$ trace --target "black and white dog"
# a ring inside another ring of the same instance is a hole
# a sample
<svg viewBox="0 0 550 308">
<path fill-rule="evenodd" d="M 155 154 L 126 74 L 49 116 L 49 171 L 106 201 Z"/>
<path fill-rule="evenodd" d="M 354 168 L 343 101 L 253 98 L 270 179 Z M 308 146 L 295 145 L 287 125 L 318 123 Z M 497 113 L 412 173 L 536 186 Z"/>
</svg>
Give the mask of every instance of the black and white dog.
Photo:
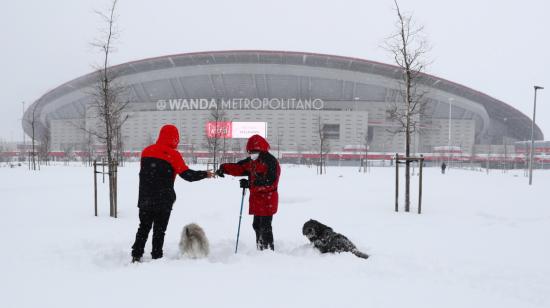
<svg viewBox="0 0 550 308">
<path fill-rule="evenodd" d="M 321 253 L 350 252 L 358 257 L 366 259 L 370 256 L 358 250 L 354 244 L 347 238 L 343 235 L 335 232 L 329 227 L 315 220 L 309 220 L 304 224 L 302 232 L 313 244 Z"/>
<path fill-rule="evenodd" d="M 200 226 L 194 223 L 192 223 L 185 226 L 182 231 L 181 238 L 179 245 L 181 255 L 194 259 L 207 257 L 209 254 L 209 243 L 204 231 Z"/>
</svg>

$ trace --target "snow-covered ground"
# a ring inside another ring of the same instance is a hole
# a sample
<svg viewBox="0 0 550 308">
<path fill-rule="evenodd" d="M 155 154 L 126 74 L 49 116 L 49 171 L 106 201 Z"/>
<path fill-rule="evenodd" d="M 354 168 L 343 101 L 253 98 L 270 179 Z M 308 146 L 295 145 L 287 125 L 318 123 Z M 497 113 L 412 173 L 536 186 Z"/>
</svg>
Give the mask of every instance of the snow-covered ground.
<svg viewBox="0 0 550 308">
<path fill-rule="evenodd" d="M 284 166 L 281 175 L 279 213 L 273 218 L 276 252 L 256 252 L 251 216 L 243 216 L 239 254 L 234 255 L 234 247 L 241 193 L 237 179 L 229 177 L 188 183 L 178 178 L 175 185 L 178 196 L 166 235 L 164 259 L 151 261 L 149 240 L 144 264 L 130 264 L 130 249 L 138 223 L 137 213 L 138 165 L 132 164 L 120 169 L 119 219 L 109 218 L 105 192 L 101 191 L 100 217 L 93 217 L 92 170 L 81 166 L 53 166 L 34 173 L 23 168 L 0 168 L 0 307 L 317 307 L 550 307 L 550 172 L 536 171 L 533 187 L 528 186 L 522 171 L 503 173 L 495 170 L 490 173 L 452 169 L 444 176 L 435 168 L 425 169 L 423 214 L 393 212 L 393 168 L 373 168 L 369 174 L 358 173 L 357 168 L 329 167 L 327 175 L 317 176 L 313 168 Z M 310 218 L 317 219 L 350 238 L 359 248 L 372 256 L 366 261 L 350 254 L 322 255 L 314 250 L 301 233 L 302 224 Z M 210 240 L 212 252 L 208 260 L 179 259 L 177 245 L 182 226 L 194 221 L 204 228 Z M 416 189 L 412 208 L 416 210 Z"/>
</svg>

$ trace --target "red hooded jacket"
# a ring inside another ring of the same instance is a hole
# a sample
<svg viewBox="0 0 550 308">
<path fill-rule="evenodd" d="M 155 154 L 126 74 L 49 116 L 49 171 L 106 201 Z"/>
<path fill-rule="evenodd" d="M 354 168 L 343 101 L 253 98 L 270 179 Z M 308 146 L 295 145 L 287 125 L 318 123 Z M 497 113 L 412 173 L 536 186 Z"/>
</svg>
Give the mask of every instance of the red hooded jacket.
<svg viewBox="0 0 550 308">
<path fill-rule="evenodd" d="M 166 125 L 161 128 L 157 142 L 147 147 L 142 151 L 141 158 L 141 162 L 139 192 L 138 206 L 140 209 L 153 210 L 171 210 L 172 206 L 176 199 L 176 195 L 173 188 L 176 175 L 180 175 L 184 179 L 191 182 L 200 180 L 207 177 L 206 171 L 196 171 L 189 169 L 177 147 L 179 143 L 179 133 L 176 127 L 172 125 Z"/>
<path fill-rule="evenodd" d="M 173 177 L 175 180 L 176 175 L 181 173 L 189 169 L 185 163 L 181 154 L 177 149 L 179 142 L 179 130 L 173 125 L 164 125 L 161 129 L 156 143 L 147 147 L 142 151 L 141 158 L 155 158 L 163 160 L 169 163 L 173 169 L 174 172 Z"/>
<path fill-rule="evenodd" d="M 280 174 L 280 167 L 276 158 L 268 152 L 270 147 L 268 142 L 262 137 L 257 134 L 249 138 L 246 147 L 247 151 L 259 151 L 260 154 L 257 160 L 253 160 L 249 157 L 234 164 L 223 164 L 219 167 L 223 172 L 235 176 L 248 176 L 250 185 L 249 210 L 249 214 L 260 216 L 272 216 L 278 211 L 278 185 Z"/>
</svg>

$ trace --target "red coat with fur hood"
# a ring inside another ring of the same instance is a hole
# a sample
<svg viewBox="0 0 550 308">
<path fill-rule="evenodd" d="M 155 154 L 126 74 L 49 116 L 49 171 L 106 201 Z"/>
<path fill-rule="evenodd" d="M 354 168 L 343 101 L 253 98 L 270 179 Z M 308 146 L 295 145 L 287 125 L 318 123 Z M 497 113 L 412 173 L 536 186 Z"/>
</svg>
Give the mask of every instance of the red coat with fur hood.
<svg viewBox="0 0 550 308">
<path fill-rule="evenodd" d="M 246 148 L 248 152 L 253 151 L 260 151 L 259 159 L 253 160 L 249 157 L 234 164 L 223 164 L 219 167 L 223 172 L 235 176 L 248 176 L 250 186 L 249 209 L 249 214 L 260 216 L 272 216 L 278 211 L 278 185 L 280 174 L 280 167 L 276 158 L 268 152 L 270 147 L 267 141 L 262 137 L 257 134 L 249 138 Z"/>
</svg>

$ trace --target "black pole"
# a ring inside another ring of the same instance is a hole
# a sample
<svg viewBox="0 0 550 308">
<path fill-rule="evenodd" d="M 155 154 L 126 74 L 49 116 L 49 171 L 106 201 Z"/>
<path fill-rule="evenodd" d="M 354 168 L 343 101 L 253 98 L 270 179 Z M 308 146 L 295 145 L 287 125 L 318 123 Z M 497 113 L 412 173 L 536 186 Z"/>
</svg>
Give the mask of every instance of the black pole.
<svg viewBox="0 0 550 308">
<path fill-rule="evenodd" d="M 534 145 L 534 130 L 536 113 L 537 91 L 537 90 L 541 90 L 545 88 L 538 86 L 534 86 L 534 100 L 533 115 L 531 129 L 531 144 L 530 148 L 529 165 L 529 185 L 532 185 L 533 167 L 533 158 L 535 150 Z"/>
<path fill-rule="evenodd" d="M 117 188 L 118 178 L 118 161 L 116 161 L 113 163 L 114 167 L 114 180 L 113 184 L 114 188 L 113 194 L 114 212 L 114 218 L 116 218 L 118 217 L 117 213 L 118 209 L 117 204 L 117 194 L 118 186 Z"/>
<path fill-rule="evenodd" d="M 236 242 L 235 249 L 235 254 L 237 254 L 238 250 L 239 239 L 240 235 L 240 230 L 242 217 L 242 213 L 244 201 L 245 196 L 246 192 L 246 188 L 244 187 L 243 186 L 242 195 L 241 204 L 240 208 L 239 221 L 238 226 L 238 230 Z"/>
<path fill-rule="evenodd" d="M 93 169 L 94 175 L 94 212 L 96 217 L 98 216 L 97 209 L 97 163 L 95 159 L 93 162 L 94 171 Z"/>
<path fill-rule="evenodd" d="M 395 212 L 398 212 L 398 204 L 399 186 L 399 162 L 398 153 L 396 153 L 395 160 L 396 169 L 395 173 L 396 177 L 395 188 Z"/>
<path fill-rule="evenodd" d="M 419 161 L 420 162 L 419 173 L 419 191 L 418 210 L 418 214 L 421 214 L 422 200 L 422 192 L 423 170 L 424 158 L 422 154 Z"/>
</svg>

